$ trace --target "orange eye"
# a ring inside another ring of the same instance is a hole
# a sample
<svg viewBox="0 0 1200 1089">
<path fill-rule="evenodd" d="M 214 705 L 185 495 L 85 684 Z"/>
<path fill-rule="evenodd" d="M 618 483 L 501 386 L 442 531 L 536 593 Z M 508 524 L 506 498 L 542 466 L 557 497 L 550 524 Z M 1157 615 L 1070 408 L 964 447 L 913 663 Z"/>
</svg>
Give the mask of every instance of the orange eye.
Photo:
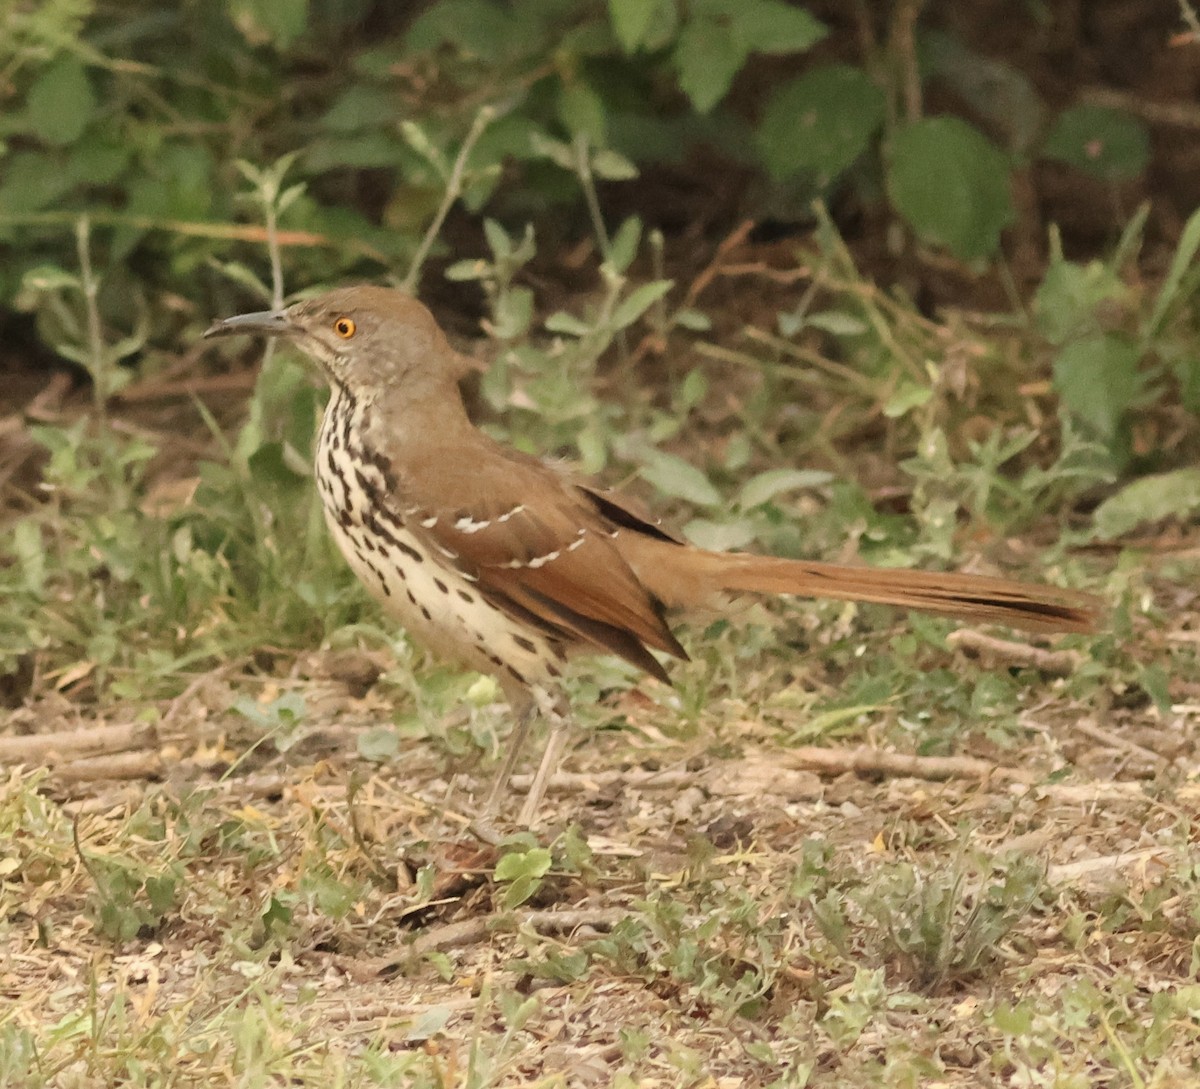
<svg viewBox="0 0 1200 1089">
<path fill-rule="evenodd" d="M 350 339 L 355 335 L 356 329 L 356 324 L 350 317 L 342 316 L 335 320 L 333 324 L 333 328 L 337 335 L 345 339 Z"/>
</svg>

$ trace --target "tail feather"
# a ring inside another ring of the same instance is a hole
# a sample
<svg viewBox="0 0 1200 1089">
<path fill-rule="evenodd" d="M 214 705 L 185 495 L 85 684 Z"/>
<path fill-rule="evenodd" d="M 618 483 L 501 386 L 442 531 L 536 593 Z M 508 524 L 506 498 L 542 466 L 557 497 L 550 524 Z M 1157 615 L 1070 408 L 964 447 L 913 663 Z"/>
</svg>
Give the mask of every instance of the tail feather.
<svg viewBox="0 0 1200 1089">
<path fill-rule="evenodd" d="M 1094 596 L 1081 592 L 976 575 L 931 572 L 910 569 L 858 567 L 737 554 L 706 553 L 711 591 L 782 594 L 891 605 L 953 618 L 1002 624 L 1025 630 L 1047 632 L 1090 632 L 1096 629 L 1102 605 Z"/>
</svg>

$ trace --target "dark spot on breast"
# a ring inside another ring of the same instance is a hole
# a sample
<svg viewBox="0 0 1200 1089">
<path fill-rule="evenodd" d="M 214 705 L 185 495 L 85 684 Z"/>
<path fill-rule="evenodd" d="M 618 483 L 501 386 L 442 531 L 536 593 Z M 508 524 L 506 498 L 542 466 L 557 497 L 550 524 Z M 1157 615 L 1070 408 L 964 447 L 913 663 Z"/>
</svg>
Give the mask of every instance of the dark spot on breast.
<svg viewBox="0 0 1200 1089">
<path fill-rule="evenodd" d="M 466 604 L 474 604 L 474 597 L 466 591 L 460 589 L 457 591 L 458 595 Z"/>
<path fill-rule="evenodd" d="M 401 551 L 415 562 L 419 563 L 424 562 L 424 557 L 422 553 L 401 541 L 397 540 L 396 545 Z"/>
<path fill-rule="evenodd" d="M 518 647 L 531 653 L 536 653 L 536 646 L 531 640 L 519 635 L 513 635 L 513 641 Z"/>
<path fill-rule="evenodd" d="M 392 470 L 391 460 L 378 449 L 366 449 L 365 454 L 366 458 L 377 470 L 383 478 L 385 486 L 389 492 L 395 492 L 398 487 L 398 480 Z"/>
<path fill-rule="evenodd" d="M 420 610 L 422 614 L 426 620 L 432 622 L 432 616 L 429 610 L 424 605 L 420 605 Z"/>
<path fill-rule="evenodd" d="M 438 590 L 444 594 L 449 594 L 449 587 L 441 580 L 437 578 L 434 578 L 434 583 Z"/>
<path fill-rule="evenodd" d="M 527 683 L 522 674 L 509 664 L 505 664 L 505 669 L 520 685 L 525 686 Z"/>
</svg>

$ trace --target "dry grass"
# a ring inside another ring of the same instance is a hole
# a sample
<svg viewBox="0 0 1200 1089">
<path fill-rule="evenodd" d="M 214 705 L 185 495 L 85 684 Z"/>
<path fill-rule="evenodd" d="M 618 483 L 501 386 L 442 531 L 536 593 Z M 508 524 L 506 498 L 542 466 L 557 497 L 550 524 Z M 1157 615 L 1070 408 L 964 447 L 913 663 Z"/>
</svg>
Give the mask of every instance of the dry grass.
<svg viewBox="0 0 1200 1089">
<path fill-rule="evenodd" d="M 811 771 L 794 736 L 802 692 L 788 691 L 785 660 L 747 670 L 742 691 L 713 697 L 699 717 L 682 715 L 664 690 L 649 684 L 589 713 L 626 728 L 582 738 L 553 787 L 541 842 L 553 848 L 549 871 L 528 883 L 529 901 L 507 910 L 512 884 L 493 879 L 498 857 L 531 850 L 532 840 L 494 846 L 470 834 L 471 797 L 487 784 L 476 750 L 454 755 L 447 735 L 402 743 L 396 757 L 374 764 L 356 755 L 391 718 L 395 694 L 379 683 L 357 696 L 319 654 L 300 662 L 288 690 L 305 698 L 297 724 L 271 732 L 232 707 L 242 681 L 215 675 L 154 735 L 163 781 L 106 782 L 13 770 L 0 793 L 2 939 L 0 1081 L 13 1086 L 419 1085 L 1185 1085 L 1200 1061 L 1199 870 L 1194 859 L 1198 705 L 1123 708 L 1027 673 L 1015 730 L 997 743 L 982 723 L 962 737 L 955 762 L 910 760 L 907 776 L 863 765 L 858 743 L 903 750 L 904 706 L 852 715 L 853 745 L 826 738 L 827 766 Z M 483 735 L 501 716 L 485 704 L 468 726 Z M 706 685 L 710 665 L 686 670 L 680 691 Z M 1178 645 L 1192 636 L 1185 618 L 1160 645 Z M 887 632 L 856 636 L 867 650 L 882 652 Z M 947 654 L 945 663 L 969 676 L 980 667 Z M 34 728 L 49 702 L 15 725 Z"/>
</svg>

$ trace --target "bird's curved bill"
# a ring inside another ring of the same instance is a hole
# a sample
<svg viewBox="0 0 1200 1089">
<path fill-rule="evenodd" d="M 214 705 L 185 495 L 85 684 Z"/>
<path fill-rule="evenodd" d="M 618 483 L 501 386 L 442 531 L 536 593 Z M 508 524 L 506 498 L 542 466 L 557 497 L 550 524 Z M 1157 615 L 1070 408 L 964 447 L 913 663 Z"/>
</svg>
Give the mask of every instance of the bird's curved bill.
<svg viewBox="0 0 1200 1089">
<path fill-rule="evenodd" d="M 273 310 L 238 315 L 217 321 L 203 334 L 205 338 L 233 335 L 250 335 L 285 336 L 295 332 L 296 328 L 289 319 L 286 310 Z"/>
</svg>

